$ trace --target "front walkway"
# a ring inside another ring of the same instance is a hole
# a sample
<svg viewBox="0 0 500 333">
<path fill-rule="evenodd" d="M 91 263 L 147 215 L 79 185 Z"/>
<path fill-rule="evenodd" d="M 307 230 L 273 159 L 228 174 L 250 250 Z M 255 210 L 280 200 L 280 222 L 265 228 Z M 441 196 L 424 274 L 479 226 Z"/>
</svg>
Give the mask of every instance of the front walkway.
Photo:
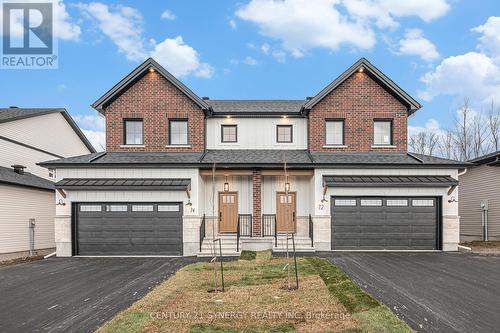
<svg viewBox="0 0 500 333">
<path fill-rule="evenodd" d="M 500 327 L 500 256 L 488 256 L 454 253 L 321 253 L 320 255 L 327 258 L 343 270 L 365 290 L 387 306 L 417 332 L 498 332 Z"/>
<path fill-rule="evenodd" d="M 183 266 L 193 262 L 193 258 L 56 258 L 0 268 L 0 332 L 32 332 L 36 331 L 65 332 L 93 332 L 105 322 L 146 294 L 151 289 L 165 280 Z"/>
</svg>

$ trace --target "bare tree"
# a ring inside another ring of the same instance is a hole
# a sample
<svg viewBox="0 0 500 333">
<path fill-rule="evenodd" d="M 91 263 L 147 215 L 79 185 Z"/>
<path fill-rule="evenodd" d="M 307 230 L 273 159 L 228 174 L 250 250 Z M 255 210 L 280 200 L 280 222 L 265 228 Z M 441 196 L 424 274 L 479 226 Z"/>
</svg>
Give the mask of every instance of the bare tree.
<svg viewBox="0 0 500 333">
<path fill-rule="evenodd" d="M 409 142 L 410 150 L 418 154 L 433 155 L 435 151 L 438 144 L 439 136 L 434 132 L 421 131 L 409 137 Z"/>
<path fill-rule="evenodd" d="M 469 107 L 469 99 L 465 97 L 462 106 L 461 106 L 457 116 L 454 117 L 454 128 L 453 132 L 454 136 L 454 144 L 456 145 L 457 153 L 457 158 L 461 160 L 466 160 L 470 159 L 473 150 L 472 147 L 472 142 L 473 140 L 470 117 L 471 119 L 471 111 Z"/>
<path fill-rule="evenodd" d="M 495 108 L 493 100 L 492 102 L 490 111 L 488 115 L 488 122 L 489 132 L 491 140 L 492 149 L 495 151 L 499 151 L 500 137 L 500 108 Z"/>
<path fill-rule="evenodd" d="M 484 119 L 482 113 L 477 113 L 471 121 L 471 133 L 472 143 L 471 141 L 472 149 L 472 156 L 469 156 L 469 158 L 473 158 L 481 156 L 487 151 L 489 151 L 490 147 L 489 141 L 487 141 L 489 134 L 488 132 L 489 128 L 483 123 Z"/>
<path fill-rule="evenodd" d="M 445 131 L 445 133 L 441 136 L 439 141 L 437 145 L 438 149 L 438 154 L 443 157 L 449 159 L 455 159 L 457 155 L 456 152 L 455 140 L 453 132 L 449 131 Z"/>
</svg>

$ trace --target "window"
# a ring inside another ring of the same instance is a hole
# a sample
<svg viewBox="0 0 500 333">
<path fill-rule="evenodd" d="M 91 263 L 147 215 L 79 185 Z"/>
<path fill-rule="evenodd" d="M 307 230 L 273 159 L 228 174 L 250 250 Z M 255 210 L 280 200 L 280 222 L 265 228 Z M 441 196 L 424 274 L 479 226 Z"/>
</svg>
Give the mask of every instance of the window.
<svg viewBox="0 0 500 333">
<path fill-rule="evenodd" d="M 408 206 L 408 200 L 404 199 L 387 199 L 386 205 L 389 206 Z"/>
<path fill-rule="evenodd" d="M 106 205 L 106 212 L 127 212 L 128 210 L 128 206 L 126 205 Z"/>
<path fill-rule="evenodd" d="M 175 119 L 177 120 L 170 120 L 169 125 L 169 144 L 172 145 L 187 145 L 188 143 L 188 121 L 186 120 L 179 120 Z"/>
<path fill-rule="evenodd" d="M 80 211 L 83 212 L 101 212 L 102 208 L 101 205 L 81 205 L 80 207 Z"/>
<path fill-rule="evenodd" d="M 56 169 L 50 168 L 49 167 L 48 172 L 49 178 L 54 179 L 56 179 Z"/>
<path fill-rule="evenodd" d="M 177 205 L 158 205 L 158 212 L 178 212 L 179 210 L 179 206 Z"/>
<path fill-rule="evenodd" d="M 153 210 L 153 205 L 132 205 L 132 212 L 152 212 Z"/>
<path fill-rule="evenodd" d="M 237 125 L 221 125 L 221 141 L 227 143 L 233 143 L 237 142 Z"/>
<path fill-rule="evenodd" d="M 292 137 L 293 139 L 292 132 L 292 125 L 277 125 L 277 142 L 280 143 L 289 143 L 293 142 Z"/>
<path fill-rule="evenodd" d="M 336 207 L 337 206 L 356 206 L 356 200 L 354 199 L 335 199 L 334 203 Z"/>
<path fill-rule="evenodd" d="M 362 207 L 363 206 L 382 206 L 382 200 L 378 199 L 362 199 L 360 203 Z"/>
<path fill-rule="evenodd" d="M 412 206 L 427 207 L 425 206 L 430 207 L 434 206 L 434 200 L 430 199 L 421 199 L 417 200 L 412 200 Z"/>
<path fill-rule="evenodd" d="M 124 120 L 124 125 L 125 129 L 124 134 L 125 135 L 124 142 L 127 145 L 143 145 L 143 119 L 131 119 L 129 120 Z"/>
<path fill-rule="evenodd" d="M 377 145 L 391 145 L 392 143 L 392 121 L 388 120 L 378 120 L 374 121 L 374 144 Z"/>
<path fill-rule="evenodd" d="M 327 120 L 326 123 L 326 145 L 344 145 L 344 120 Z"/>
</svg>

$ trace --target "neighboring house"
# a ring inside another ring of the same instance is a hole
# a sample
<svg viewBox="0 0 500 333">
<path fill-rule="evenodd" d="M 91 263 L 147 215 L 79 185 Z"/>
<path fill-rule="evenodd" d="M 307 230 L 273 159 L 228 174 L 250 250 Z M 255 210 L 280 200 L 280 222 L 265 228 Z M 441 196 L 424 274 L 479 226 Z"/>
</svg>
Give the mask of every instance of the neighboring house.
<svg viewBox="0 0 500 333">
<path fill-rule="evenodd" d="M 302 251 L 333 250 L 433 250 L 456 251 L 459 240 L 459 219 L 457 203 L 450 198 L 457 195 L 458 173 L 469 164 L 428 156 L 407 153 L 407 118 L 422 106 L 363 57 L 315 96 L 302 100 L 214 100 L 200 98 L 153 60 L 149 58 L 94 103 L 93 107 L 106 117 L 106 152 L 44 162 L 43 167 L 58 169 L 57 198 L 67 204 L 57 207 L 56 238 L 58 256 L 85 255 L 206 255 L 211 253 L 214 235 L 222 240 L 222 248 L 228 253 L 247 248 L 284 250 L 287 232 L 295 233 L 296 248 Z M 287 171 L 285 180 L 284 165 L 286 160 Z"/>
<path fill-rule="evenodd" d="M 460 237 L 461 241 L 484 240 L 493 240 L 500 241 L 500 151 L 492 153 L 469 161 L 476 165 L 468 168 L 466 173 L 461 174 L 459 178 L 460 184 L 460 190 L 458 199 L 459 203 L 459 214 L 461 218 Z"/>
<path fill-rule="evenodd" d="M 54 182 L 58 179 L 55 169 L 46 169 L 36 164 L 48 159 L 61 158 L 96 152 L 65 109 L 32 109 L 12 107 L 9 108 L 0 108 L 0 260 L 25 256 L 29 254 L 30 248 L 35 253 L 43 254 L 55 248 L 54 236 L 55 200 L 55 189 Z M 33 219 L 34 224 L 29 223 Z"/>
</svg>

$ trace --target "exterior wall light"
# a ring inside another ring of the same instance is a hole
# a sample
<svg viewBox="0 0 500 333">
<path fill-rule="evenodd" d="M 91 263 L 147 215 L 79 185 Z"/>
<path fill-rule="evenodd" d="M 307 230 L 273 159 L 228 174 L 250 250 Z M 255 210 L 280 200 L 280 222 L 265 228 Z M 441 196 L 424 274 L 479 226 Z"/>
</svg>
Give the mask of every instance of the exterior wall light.
<svg viewBox="0 0 500 333">
<path fill-rule="evenodd" d="M 153 73 L 155 70 L 153 67 L 150 67 L 149 70 L 149 72 Z"/>
<path fill-rule="evenodd" d="M 363 73 L 364 71 L 364 67 L 360 67 L 358 70 L 359 73 Z"/>
<path fill-rule="evenodd" d="M 289 182 L 286 182 L 285 185 L 285 191 L 288 192 L 289 192 L 291 187 Z"/>
<path fill-rule="evenodd" d="M 224 192 L 228 192 L 229 190 L 229 184 L 227 180 L 227 176 L 226 175 L 225 181 L 223 187 Z"/>
</svg>

